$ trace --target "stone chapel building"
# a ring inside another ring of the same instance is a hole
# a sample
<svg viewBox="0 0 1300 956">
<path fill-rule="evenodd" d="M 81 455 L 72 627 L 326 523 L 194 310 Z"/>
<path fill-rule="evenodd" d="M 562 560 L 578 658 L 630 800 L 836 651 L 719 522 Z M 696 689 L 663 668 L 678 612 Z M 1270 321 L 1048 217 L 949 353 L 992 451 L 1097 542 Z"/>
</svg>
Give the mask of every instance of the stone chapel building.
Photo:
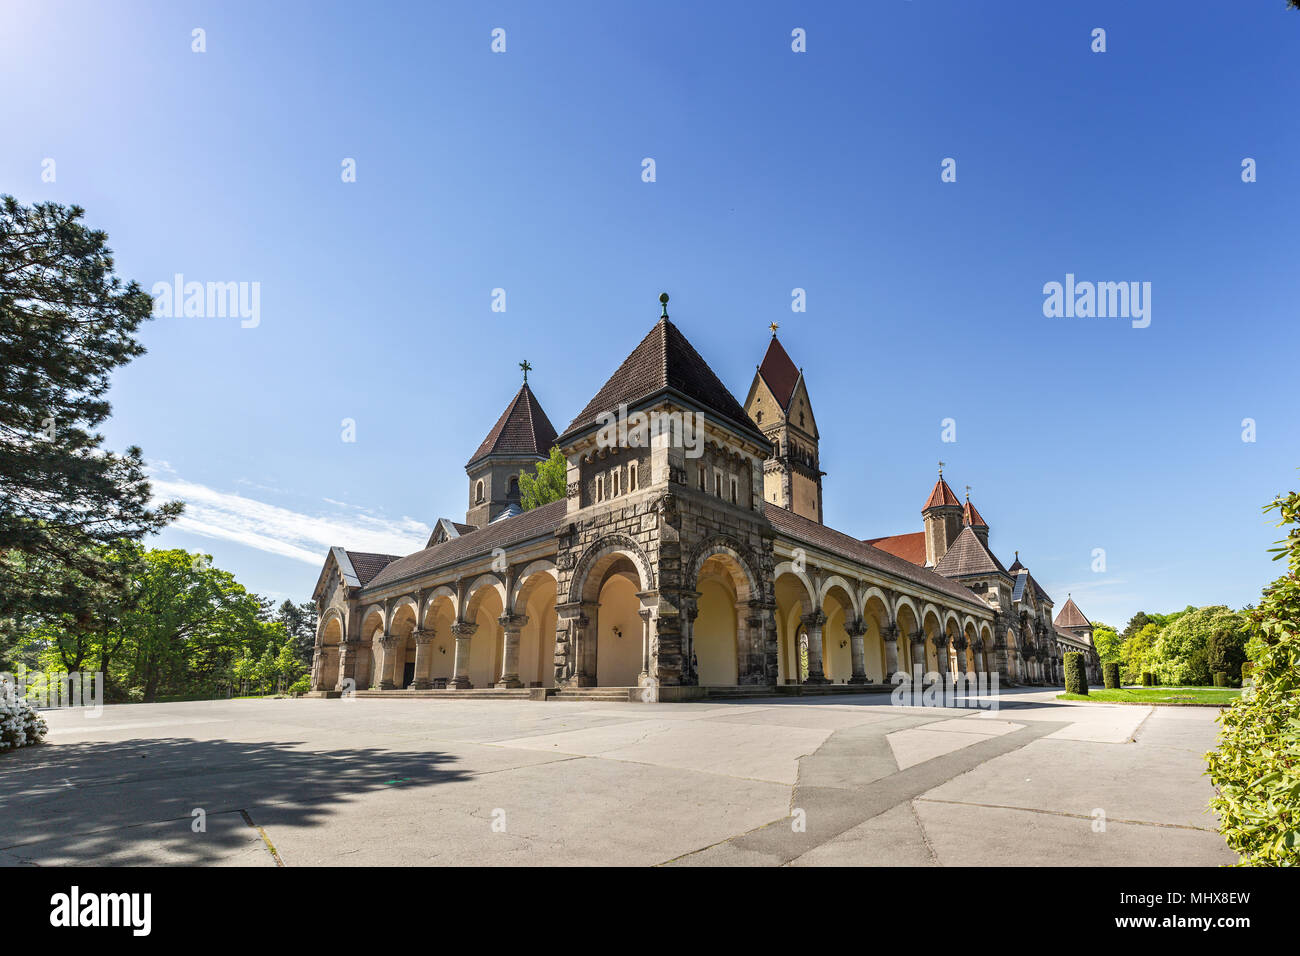
<svg viewBox="0 0 1300 956">
<path fill-rule="evenodd" d="M 960 502 L 941 474 L 921 510 L 922 531 L 865 540 L 824 525 L 818 431 L 807 382 L 774 333 L 742 406 L 667 315 L 666 294 L 662 317 L 559 436 L 526 381 L 466 464 L 468 495 L 465 522 L 438 519 L 424 549 L 402 557 L 331 548 L 313 593 L 320 617 L 311 679 L 314 692 L 436 696 L 457 693 L 531 696 L 591 694 L 590 688 L 652 688 L 660 700 L 781 688 L 817 692 L 881 689 L 899 671 L 999 673 L 1002 683 L 1060 683 L 1065 651 L 1084 651 L 1093 681 L 1099 673 L 1089 623 L 1071 599 L 1053 620 L 1053 602 L 1017 557 L 1008 568 L 988 549 L 989 526 L 970 501 Z M 535 467 L 557 444 L 567 462 L 566 498 L 522 512 L 518 476 Z"/>
</svg>

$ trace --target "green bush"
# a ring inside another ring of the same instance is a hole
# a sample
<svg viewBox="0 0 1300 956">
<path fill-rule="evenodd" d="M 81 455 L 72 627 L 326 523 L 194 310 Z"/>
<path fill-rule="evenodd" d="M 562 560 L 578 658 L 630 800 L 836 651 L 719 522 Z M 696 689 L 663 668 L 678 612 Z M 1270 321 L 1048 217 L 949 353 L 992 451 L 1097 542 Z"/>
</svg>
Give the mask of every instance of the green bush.
<svg viewBox="0 0 1300 956">
<path fill-rule="evenodd" d="M 1103 664 L 1103 678 L 1104 684 L 1107 689 L 1118 689 L 1120 686 L 1120 681 L 1119 666 L 1118 662 L 1108 662 Z"/>
<path fill-rule="evenodd" d="M 1142 686 L 1147 687 L 1154 686 L 1154 675 L 1149 671 L 1144 673 L 1143 671 L 1141 679 Z"/>
<path fill-rule="evenodd" d="M 1213 684 L 1217 687 L 1226 687 L 1230 686 L 1230 682 L 1229 675 L 1222 671 L 1216 671 L 1213 675 Z"/>
<path fill-rule="evenodd" d="M 289 695 L 297 696 L 308 693 L 311 689 L 310 679 L 310 675 L 304 675 L 296 680 L 289 686 L 288 691 Z"/>
<path fill-rule="evenodd" d="M 1255 631 L 1247 646 L 1253 690 L 1220 713 L 1221 734 L 1219 748 L 1207 754 L 1209 775 L 1219 794 L 1210 802 L 1220 819 L 1220 829 L 1230 848 L 1239 854 L 1241 865 L 1275 866 L 1300 864 L 1300 615 L 1300 493 L 1279 496 L 1265 511 L 1278 510 L 1282 516 L 1281 526 L 1290 526 L 1285 540 L 1275 549 L 1275 559 L 1286 558 L 1289 572 L 1268 586 L 1251 616 Z"/>
<path fill-rule="evenodd" d="M 1089 691 L 1084 661 L 1084 655 L 1080 652 L 1067 652 L 1064 657 L 1065 685 L 1065 690 L 1067 694 L 1087 695 Z"/>
</svg>

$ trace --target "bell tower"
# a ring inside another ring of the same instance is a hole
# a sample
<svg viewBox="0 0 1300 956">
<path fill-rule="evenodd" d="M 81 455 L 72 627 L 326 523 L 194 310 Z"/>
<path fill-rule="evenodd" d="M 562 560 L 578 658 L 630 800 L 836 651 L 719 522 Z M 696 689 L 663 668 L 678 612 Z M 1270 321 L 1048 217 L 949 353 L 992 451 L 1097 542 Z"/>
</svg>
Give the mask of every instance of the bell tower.
<svg viewBox="0 0 1300 956">
<path fill-rule="evenodd" d="M 558 436 L 527 382 L 527 374 L 532 368 L 525 360 L 519 364 L 524 373 L 524 383 L 466 465 L 469 482 L 469 496 L 466 523 L 480 528 L 504 514 L 520 513 L 519 474 L 534 471 L 538 463 L 546 459 Z"/>
<path fill-rule="evenodd" d="M 778 323 L 771 323 L 772 336 L 766 354 L 757 369 L 745 403 L 746 413 L 772 445 L 772 453 L 763 466 L 763 493 L 765 502 L 774 504 L 820 523 L 823 519 L 822 483 L 823 472 L 819 469 L 819 436 L 802 370 L 796 367 L 777 337 Z"/>
<path fill-rule="evenodd" d="M 933 568 L 943 557 L 962 529 L 963 506 L 942 476 L 943 463 L 941 461 L 938 479 L 923 509 L 926 558 L 926 566 Z"/>
</svg>

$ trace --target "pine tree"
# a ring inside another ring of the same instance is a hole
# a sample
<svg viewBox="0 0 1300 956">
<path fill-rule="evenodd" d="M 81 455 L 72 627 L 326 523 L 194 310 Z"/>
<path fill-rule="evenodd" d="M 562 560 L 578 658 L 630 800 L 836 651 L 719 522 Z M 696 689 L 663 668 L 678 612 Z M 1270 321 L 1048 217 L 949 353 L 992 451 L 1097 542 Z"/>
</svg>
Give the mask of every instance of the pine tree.
<svg viewBox="0 0 1300 956">
<path fill-rule="evenodd" d="M 103 448 L 103 436 L 96 431 L 112 410 L 105 398 L 113 371 L 145 351 L 133 335 L 152 310 L 151 298 L 134 282 L 125 285 L 116 274 L 105 234 L 82 225 L 83 209 L 51 203 L 24 206 L 8 195 L 0 198 L 0 466 L 0 619 L 13 630 L 51 619 L 87 628 L 122 589 L 131 572 L 131 563 L 113 559 L 119 549 L 160 529 L 182 511 L 179 501 L 154 507 L 138 446 L 119 455 Z"/>
</svg>

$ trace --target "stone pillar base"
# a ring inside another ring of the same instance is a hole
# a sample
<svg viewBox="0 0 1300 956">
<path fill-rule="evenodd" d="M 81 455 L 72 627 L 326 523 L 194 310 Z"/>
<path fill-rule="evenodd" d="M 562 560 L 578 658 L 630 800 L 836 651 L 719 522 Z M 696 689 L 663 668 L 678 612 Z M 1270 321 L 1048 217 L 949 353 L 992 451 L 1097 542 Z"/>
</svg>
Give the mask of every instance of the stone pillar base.
<svg viewBox="0 0 1300 956">
<path fill-rule="evenodd" d="M 516 675 L 507 675 L 494 685 L 497 688 L 521 688 L 525 686 Z"/>
<path fill-rule="evenodd" d="M 451 689 L 472 689 L 473 685 L 468 677 L 454 677 L 449 680 L 447 686 Z"/>
<path fill-rule="evenodd" d="M 386 678 L 379 681 L 378 689 L 383 690 L 387 690 L 396 689 L 394 681 L 390 679 Z"/>
<path fill-rule="evenodd" d="M 810 675 L 803 683 L 811 685 L 824 685 L 830 683 L 830 680 L 821 675 Z"/>
<path fill-rule="evenodd" d="M 865 675 L 855 675 L 848 680 L 848 684 L 855 685 L 861 685 L 869 683 L 869 678 Z"/>
<path fill-rule="evenodd" d="M 425 690 L 432 689 L 433 685 L 432 680 L 427 678 L 416 678 L 410 686 L 409 689 L 420 690 Z"/>
</svg>

